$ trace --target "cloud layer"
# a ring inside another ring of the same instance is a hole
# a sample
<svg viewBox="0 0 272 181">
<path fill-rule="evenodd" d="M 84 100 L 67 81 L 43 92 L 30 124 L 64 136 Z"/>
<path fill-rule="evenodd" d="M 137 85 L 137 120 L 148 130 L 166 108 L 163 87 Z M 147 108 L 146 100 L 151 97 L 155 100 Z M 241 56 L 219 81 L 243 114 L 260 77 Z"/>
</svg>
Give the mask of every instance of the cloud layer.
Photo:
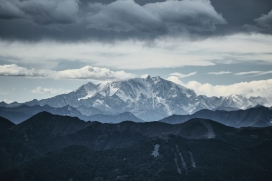
<svg viewBox="0 0 272 181">
<path fill-rule="evenodd" d="M 16 64 L 13 64 L 9 65 L 0 65 L 0 76 L 14 76 L 35 77 L 45 78 L 64 79 L 80 79 L 101 80 L 116 80 L 127 79 L 135 77 L 135 75 L 133 74 L 127 73 L 123 71 L 112 71 L 109 69 L 105 68 L 101 68 L 89 66 L 86 66 L 82 68 L 78 69 L 71 69 L 60 71 L 45 70 L 29 69 L 15 65 Z"/>
<path fill-rule="evenodd" d="M 129 39 L 147 41 L 168 37 L 184 37 L 195 40 L 216 36 L 217 37 L 250 31 L 271 34 L 271 12 L 267 14 L 267 10 L 271 11 L 272 2 L 265 0 L 247 0 L 247 7 L 242 0 L 170 0 L 157 2 L 153 0 L 115 0 L 30 0 L 0 0 L 0 38 L 8 40 L 20 40 L 37 41 L 47 39 L 52 39 L 60 41 L 84 41 L 91 40 L 107 42 L 112 42 L 118 40 L 127 40 Z M 262 14 L 265 14 L 260 17 L 255 19 Z M 20 31 L 17 31 L 19 27 Z"/>
<path fill-rule="evenodd" d="M 267 14 L 265 16 L 265 14 L 260 17 L 256 19 L 255 20 L 257 24 L 265 28 L 267 28 L 271 30 L 272 30 L 272 10 Z"/>
<path fill-rule="evenodd" d="M 213 96 L 228 96 L 234 94 L 243 95 L 249 98 L 249 97 L 253 96 L 254 97 L 260 96 L 261 97 L 265 97 L 269 102 L 270 100 L 270 107 L 272 104 L 272 79 L 247 82 L 245 82 L 237 83 L 229 85 L 214 85 L 207 83 L 202 84 L 202 83 L 195 81 L 190 81 L 186 84 L 185 84 L 180 80 L 176 77 L 168 77 L 168 81 L 169 80 L 187 87 L 194 90 L 198 95 L 205 95 L 210 97 Z"/>
<path fill-rule="evenodd" d="M 87 18 L 90 28 L 94 28 L 105 31 L 128 32 L 140 32 L 148 34 L 168 34 L 172 33 L 179 34 L 183 32 L 194 32 L 213 31 L 216 29 L 215 25 L 220 24 L 226 24 L 226 22 L 222 16 L 216 12 L 209 0 L 192 1 L 188 0 L 179 1 L 175 0 L 170 0 L 163 2 L 151 3 L 141 6 L 133 0 L 118 0 L 107 5 L 98 3 L 90 4 L 90 7 L 94 13 L 90 13 Z"/>
<path fill-rule="evenodd" d="M 52 24 L 63 24 L 72 23 L 76 22 L 79 11 L 79 0 L 52 0 L 48 1 L 42 0 L 27 0 L 23 1 L 19 0 L 0 0 L 0 19 L 23 19 L 31 21 L 41 25 Z"/>
<path fill-rule="evenodd" d="M 0 33 L 0 37 L 4 39 L 13 39 L 34 40 L 49 39 L 75 41 L 84 41 L 88 40 L 109 41 L 133 39 L 148 41 L 164 37 L 173 37 L 180 36 L 192 39 L 209 36 L 217 30 L 217 25 L 226 25 L 227 23 L 221 14 L 217 13 L 209 0 L 168 0 L 164 2 L 153 2 L 142 5 L 137 4 L 134 0 L 117 0 L 107 4 L 102 1 L 91 1 L 69 0 L 23 0 L 0 0 L 0 26 L 5 27 Z M 23 30 L 19 33 L 15 31 L 19 27 Z"/>
<path fill-rule="evenodd" d="M 128 69 L 166 68 L 189 66 L 209 66 L 219 64 L 252 63 L 272 64 L 272 36 L 267 36 L 260 34 L 244 35 L 246 34 L 239 34 L 220 38 L 207 39 L 196 42 L 190 42 L 183 39 L 176 38 L 174 39 L 170 38 L 156 41 L 152 46 L 146 45 L 145 43 L 137 41 L 123 41 L 112 44 L 105 44 L 96 42 L 80 43 L 62 43 L 58 42 L 44 41 L 37 43 L 12 42 L 0 41 L 0 61 L 4 64 L 15 64 L 22 67 L 35 67 L 39 69 L 59 69 L 59 65 L 64 61 L 68 68 L 73 68 L 75 65 L 69 67 L 70 62 L 76 62 L 82 67 L 86 65 L 90 65 L 98 67 L 106 67 L 119 70 Z"/>
</svg>

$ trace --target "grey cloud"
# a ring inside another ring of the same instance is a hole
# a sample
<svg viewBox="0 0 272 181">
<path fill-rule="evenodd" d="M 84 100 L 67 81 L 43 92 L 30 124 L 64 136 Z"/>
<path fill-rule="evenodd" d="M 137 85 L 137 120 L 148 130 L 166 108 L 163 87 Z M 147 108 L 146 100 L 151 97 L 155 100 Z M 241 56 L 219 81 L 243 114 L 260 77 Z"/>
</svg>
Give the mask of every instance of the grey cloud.
<svg viewBox="0 0 272 181">
<path fill-rule="evenodd" d="M 131 39 L 148 41 L 167 36 L 177 37 L 180 36 L 190 39 L 202 39 L 213 36 L 222 36 L 244 32 L 258 32 L 268 34 L 272 33 L 259 25 L 253 19 L 257 19 L 263 14 L 268 14 L 271 10 L 272 4 L 272 0 L 247 0 L 246 6 L 244 0 L 185 0 L 181 1 L 149 0 L 122 1 L 108 0 L 25 0 L 0 0 L 0 39 L 9 40 L 37 41 L 45 39 L 51 39 L 59 41 L 67 41 L 71 42 L 92 40 L 108 42 L 110 41 Z"/>
<path fill-rule="evenodd" d="M 36 23 L 41 25 L 52 24 L 62 24 L 73 23 L 77 21 L 79 9 L 79 0 L 52 0 L 48 1 L 42 0 L 27 0 L 23 1 L 17 0 L 0 0 L 0 19 L 25 19 Z"/>
<path fill-rule="evenodd" d="M 256 21 L 258 25 L 263 26 L 261 27 L 272 29 L 272 9 L 267 15 L 263 15 L 260 17 L 254 20 Z"/>
<path fill-rule="evenodd" d="M 4 19 L 21 18 L 25 16 L 26 16 L 24 12 L 20 10 L 21 9 L 17 6 L 15 5 L 19 3 L 19 1 L 15 1 L 11 0 L 10 1 L 6 0 L 1 0 L 0 3 L 0 18 Z"/>
<path fill-rule="evenodd" d="M 140 32 L 144 34 L 155 34 L 162 35 L 176 33 L 176 34 L 184 32 L 208 32 L 216 30 L 216 25 L 221 24 L 226 24 L 226 22 L 222 16 L 218 14 L 210 3 L 210 1 L 204 0 L 195 1 L 185 0 L 181 1 L 171 0 L 163 2 L 151 3 L 141 6 L 132 0 L 118 0 L 114 2 L 106 5 L 96 3 L 90 4 L 90 8 L 96 13 L 91 13 L 87 18 L 88 22 L 90 23 L 89 28 L 93 28 L 105 31 L 128 32 Z"/>
<path fill-rule="evenodd" d="M 267 34 L 271 34 L 272 32 L 272 10 L 267 14 L 263 14 L 259 17 L 255 19 L 254 18 L 254 23 L 250 24 L 247 24 L 243 26 L 244 29 L 250 32 L 255 32 Z"/>
</svg>

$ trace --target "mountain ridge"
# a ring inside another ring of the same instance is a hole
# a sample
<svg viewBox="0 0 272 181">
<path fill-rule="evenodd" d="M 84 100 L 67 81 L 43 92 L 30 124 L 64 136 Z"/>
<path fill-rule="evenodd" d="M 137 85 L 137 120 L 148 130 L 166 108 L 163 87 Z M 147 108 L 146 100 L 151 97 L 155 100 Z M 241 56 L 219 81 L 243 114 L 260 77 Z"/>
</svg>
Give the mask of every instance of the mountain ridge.
<svg viewBox="0 0 272 181">
<path fill-rule="evenodd" d="M 149 178 L 156 180 L 203 180 L 230 180 L 234 177 L 240 180 L 269 180 L 271 176 L 271 145 L 272 127 L 260 128 L 233 128 L 211 120 L 196 118 L 180 124 L 175 125 L 156 121 L 152 122 L 136 123 L 129 120 L 114 124 L 95 122 L 86 122 L 75 117 L 54 115 L 46 112 L 42 112 L 19 124 L 0 132 L 0 180 L 67 180 L 71 179 L 80 180 L 145 180 Z"/>
<path fill-rule="evenodd" d="M 94 120 L 102 122 L 111 122 L 115 123 L 127 120 L 129 120 L 137 122 L 142 122 L 144 121 L 140 119 L 136 117 L 136 116 L 129 112 L 122 113 L 114 115 L 106 115 L 101 112 L 103 111 L 95 111 L 92 113 L 98 113 L 90 116 L 86 116 L 82 114 L 77 110 L 81 108 L 75 108 L 71 106 L 67 105 L 63 107 L 57 108 L 52 107 L 48 105 L 41 106 L 39 105 L 29 105 L 23 104 L 17 107 L 0 107 L 0 116 L 1 116 L 17 124 L 22 122 L 28 119 L 38 113 L 44 111 L 57 115 L 76 117 L 85 121 L 94 121 Z"/>
<path fill-rule="evenodd" d="M 183 86 L 159 77 L 154 77 L 148 76 L 145 78 L 136 78 L 120 81 L 115 81 L 103 84 L 95 84 L 90 82 L 81 86 L 76 90 L 67 94 L 63 94 L 50 98 L 37 101 L 37 100 L 30 101 L 25 103 L 30 105 L 37 104 L 42 106 L 47 104 L 49 106 L 58 108 L 69 105 L 77 109 L 83 116 L 90 116 L 96 114 L 117 114 L 125 112 L 130 112 L 140 119 L 147 121 L 152 121 L 159 120 L 170 115 L 175 114 L 185 115 L 194 113 L 202 109 L 210 109 L 210 110 L 223 108 L 234 109 L 245 109 L 251 106 L 262 105 L 266 104 L 267 102 L 266 98 L 254 97 L 246 98 L 240 95 L 232 95 L 225 97 L 209 97 L 202 95 L 197 95 L 194 91 Z"/>
<path fill-rule="evenodd" d="M 245 110 L 228 111 L 218 110 L 213 111 L 213 110 L 204 109 L 197 112 L 191 115 L 173 115 L 165 118 L 159 121 L 173 124 L 177 124 L 185 122 L 193 118 L 211 119 L 215 121 L 229 126 L 236 127 L 250 127 L 248 126 L 257 127 L 262 127 L 271 126 L 272 124 L 272 112 L 269 108 L 261 106 L 256 107 Z"/>
</svg>

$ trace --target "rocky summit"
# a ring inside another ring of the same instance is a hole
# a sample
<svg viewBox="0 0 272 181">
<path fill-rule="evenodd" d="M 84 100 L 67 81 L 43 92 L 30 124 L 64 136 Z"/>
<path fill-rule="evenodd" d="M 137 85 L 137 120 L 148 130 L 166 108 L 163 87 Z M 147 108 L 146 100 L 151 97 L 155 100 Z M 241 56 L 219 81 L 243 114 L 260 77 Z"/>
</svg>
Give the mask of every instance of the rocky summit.
<svg viewBox="0 0 272 181">
<path fill-rule="evenodd" d="M 261 104 L 262 105 L 268 102 L 266 99 L 259 97 L 253 97 L 247 98 L 240 95 L 233 95 L 226 97 L 209 97 L 202 95 L 197 95 L 193 90 L 159 77 L 154 77 L 148 76 L 144 78 L 135 78 L 127 80 L 110 82 L 105 84 L 94 84 L 90 82 L 80 87 L 75 91 L 69 93 L 56 96 L 51 98 L 38 101 L 35 100 L 35 104 L 43 105 L 47 105 L 58 108 L 69 105 L 79 110 L 82 115 L 88 116 L 98 114 L 116 114 L 126 112 L 130 112 L 139 118 L 146 121 L 152 121 L 161 119 L 174 114 L 191 114 L 202 109 L 224 109 L 228 110 L 243 109 Z M 33 102 L 29 102 L 25 104 L 33 105 Z"/>
</svg>

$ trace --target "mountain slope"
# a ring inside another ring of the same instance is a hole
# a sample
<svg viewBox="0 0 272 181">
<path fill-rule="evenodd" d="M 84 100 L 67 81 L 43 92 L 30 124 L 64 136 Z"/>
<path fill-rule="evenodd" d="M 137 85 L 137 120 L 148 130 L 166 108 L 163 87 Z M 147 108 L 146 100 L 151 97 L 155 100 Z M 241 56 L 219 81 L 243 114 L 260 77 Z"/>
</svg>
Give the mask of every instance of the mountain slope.
<svg viewBox="0 0 272 181">
<path fill-rule="evenodd" d="M 176 125 L 181 127 L 179 135 L 185 138 L 194 139 L 208 139 L 215 138 L 221 135 L 234 132 L 236 131 L 234 128 L 226 126 L 217 122 L 211 120 L 205 119 L 194 118 L 194 119 L 189 120 L 184 123 L 180 124 L 182 125 Z"/>
<path fill-rule="evenodd" d="M 2 131 L 6 129 L 10 128 L 15 125 L 15 124 L 10 121 L 7 119 L 0 116 L 0 131 Z"/>
<path fill-rule="evenodd" d="M 269 153 L 272 149 L 271 145 L 271 141 L 253 147 L 249 149 L 244 147 L 240 148 L 219 140 L 187 140 L 177 137 L 171 137 L 166 141 L 158 138 L 145 140 L 134 145 L 123 149 L 104 150 L 96 151 L 83 146 L 74 145 L 36 158 L 10 167 L 4 170 L 0 175 L 0 180 L 133 180 L 137 181 L 148 180 L 162 181 L 169 180 L 175 181 L 182 180 L 188 181 L 192 180 L 196 181 L 201 180 L 232 180 L 251 181 L 258 180 L 267 181 L 271 180 L 272 174 L 272 169 L 271 164 L 272 159 Z M 262 158 L 257 152 L 263 153 Z M 155 149 L 158 154 L 153 154 Z M 263 144 L 268 144 L 265 148 Z"/>
<path fill-rule="evenodd" d="M 182 124 L 175 125 L 158 122 L 134 123 L 136 122 L 126 121 L 116 124 L 105 124 L 98 122 L 85 122 L 74 117 L 53 115 L 46 112 L 42 112 L 19 124 L 13 127 L 12 127 L 10 135 L 16 139 L 25 143 L 30 142 L 34 147 L 41 152 L 47 151 L 51 151 L 57 148 L 60 149 L 70 145 L 79 144 L 95 149 L 106 149 L 127 147 L 128 145 L 132 145 L 140 140 L 152 137 L 163 137 L 171 134 L 180 136 L 191 139 L 205 139 L 216 138 L 224 134 L 233 132 L 236 130 L 211 120 L 198 119 L 194 119 Z M 50 145 L 32 144 L 36 142 L 42 142 L 50 140 Z"/>
<path fill-rule="evenodd" d="M 26 105 L 19 105 L 21 106 L 9 108 L 11 107 L 0 107 L 0 116 L 4 117 L 8 119 L 17 124 L 41 112 L 45 111 L 51 113 L 51 114 L 67 116 L 77 117 L 80 119 L 87 121 L 97 121 L 107 123 L 117 123 L 128 120 L 136 122 L 142 122 L 144 121 L 138 118 L 134 115 L 132 113 L 126 112 L 115 115 L 106 115 L 102 114 L 102 112 L 95 108 L 91 109 L 91 108 L 86 111 L 90 112 L 93 111 L 93 113 L 99 113 L 101 114 L 96 114 L 89 116 L 84 115 L 80 113 L 80 107 L 77 108 L 77 109 L 70 106 L 65 106 L 60 108 L 56 108 L 46 105 L 43 106 L 37 105 L 30 106 Z"/>
<path fill-rule="evenodd" d="M 127 121 L 140 122 L 144 122 L 144 121 L 138 118 L 131 113 L 129 112 L 123 112 L 125 113 L 121 113 L 117 115 L 107 115 L 99 114 L 93 115 L 88 117 L 89 121 L 97 121 L 103 123 L 119 123 L 123 121 Z"/>
<path fill-rule="evenodd" d="M 262 127 L 271 126 L 272 124 L 271 119 L 272 121 L 272 111 L 268 108 L 261 106 L 257 106 L 259 107 L 251 108 L 246 110 L 228 111 L 222 111 L 218 110 L 214 111 L 208 110 L 201 110 L 191 115 L 173 115 L 169 117 L 167 117 L 159 121 L 173 124 L 177 124 L 185 122 L 193 118 L 196 118 L 211 119 L 218 122 L 229 126 L 236 127 L 246 127 L 250 126 L 255 127 Z"/>
<path fill-rule="evenodd" d="M 271 153 L 272 127 L 260 128 L 232 128 L 211 120 L 195 118 L 184 123 L 175 125 L 161 122 L 148 122 L 138 123 L 127 121 L 116 124 L 112 124 L 96 122 L 85 122 L 74 117 L 53 115 L 49 113 L 42 112 L 19 124 L 0 132 L 0 180 L 108 180 L 200 180 L 242 180 L 271 180 Z"/>
<path fill-rule="evenodd" d="M 51 106 L 45 105 L 44 106 L 36 105 L 31 106 L 25 105 L 21 105 L 17 107 L 0 107 L 0 116 L 4 117 L 8 119 L 17 124 L 22 122 L 36 114 L 44 111 L 49 112 L 53 114 L 62 115 L 66 115 L 73 116 L 77 117 L 81 119 L 87 120 L 89 119 L 85 117 L 87 116 L 84 116 L 76 109 L 70 106 L 66 106 L 59 108 L 49 107 Z"/>
<path fill-rule="evenodd" d="M 63 116 L 54 115 L 47 112 L 42 112 L 37 114 L 23 122 L 13 127 L 12 126 L 12 131 L 16 132 L 16 136 L 20 139 L 25 141 L 28 142 L 38 141 L 51 139 L 58 136 L 63 136 L 71 134 L 90 125 L 90 122 L 86 122 L 79 119 L 75 117 Z"/>
</svg>

